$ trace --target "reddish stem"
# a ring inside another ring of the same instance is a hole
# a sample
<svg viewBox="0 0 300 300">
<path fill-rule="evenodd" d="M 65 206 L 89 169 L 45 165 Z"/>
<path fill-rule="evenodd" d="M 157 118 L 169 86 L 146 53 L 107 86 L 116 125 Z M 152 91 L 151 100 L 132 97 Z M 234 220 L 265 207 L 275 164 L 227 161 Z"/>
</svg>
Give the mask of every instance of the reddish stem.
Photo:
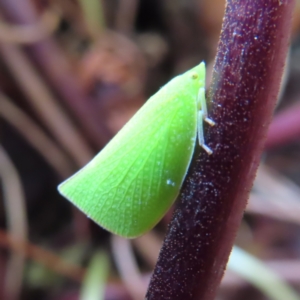
<svg viewBox="0 0 300 300">
<path fill-rule="evenodd" d="M 196 166 L 186 181 L 166 237 L 146 296 L 147 300 L 152 299 L 200 299 L 204 300 L 213 299 L 222 276 L 234 241 L 235 235 L 243 214 L 262 151 L 267 130 L 275 104 L 279 88 L 288 46 L 291 18 L 294 5 L 294 0 L 229 0 L 227 4 L 213 75 L 213 82 L 209 94 L 212 101 L 210 116 L 217 124 L 213 127 L 207 127 L 206 139 L 209 146 L 214 152 L 209 156 L 202 151 L 196 162 Z"/>
<path fill-rule="evenodd" d="M 300 104 L 298 103 L 281 112 L 277 115 L 275 115 L 274 119 L 270 126 L 265 147 L 269 149 L 273 148 L 277 146 L 283 145 L 291 141 L 300 139 Z"/>
</svg>

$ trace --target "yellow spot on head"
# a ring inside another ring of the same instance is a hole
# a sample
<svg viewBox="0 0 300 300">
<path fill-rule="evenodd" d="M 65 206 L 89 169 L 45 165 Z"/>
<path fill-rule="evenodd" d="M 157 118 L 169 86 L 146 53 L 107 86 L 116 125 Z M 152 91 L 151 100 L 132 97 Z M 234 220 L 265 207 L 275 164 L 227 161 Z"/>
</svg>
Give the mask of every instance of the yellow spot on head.
<svg viewBox="0 0 300 300">
<path fill-rule="evenodd" d="M 198 79 L 198 74 L 196 72 L 192 72 L 191 74 L 191 78 L 194 79 Z"/>
</svg>

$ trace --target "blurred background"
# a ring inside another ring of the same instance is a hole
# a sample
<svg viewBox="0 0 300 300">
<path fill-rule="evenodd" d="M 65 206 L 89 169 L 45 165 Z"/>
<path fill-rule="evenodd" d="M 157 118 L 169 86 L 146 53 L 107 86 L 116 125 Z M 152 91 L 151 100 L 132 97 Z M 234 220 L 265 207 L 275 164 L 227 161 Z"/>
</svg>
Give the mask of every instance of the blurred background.
<svg viewBox="0 0 300 300">
<path fill-rule="evenodd" d="M 59 299 L 63 300 L 82 299 L 143 299 L 172 211 L 168 214 L 153 231 L 140 238 L 129 241 L 111 235 L 95 224 L 59 195 L 56 188 L 58 184 L 88 162 L 118 131 L 149 97 L 170 79 L 204 60 L 208 68 L 207 84 L 209 81 L 221 27 L 225 4 L 223 0 L 0 0 L 0 173 L 1 185 L 0 218 L 0 299 Z M 259 171 L 237 239 L 236 244 L 265 262 L 268 267 L 278 273 L 288 285 L 300 290 L 300 56 L 300 9 L 296 7 L 290 51 L 276 111 L 271 125 Z M 260 291 L 228 268 L 219 290 L 218 299 L 270 299 Z"/>
</svg>

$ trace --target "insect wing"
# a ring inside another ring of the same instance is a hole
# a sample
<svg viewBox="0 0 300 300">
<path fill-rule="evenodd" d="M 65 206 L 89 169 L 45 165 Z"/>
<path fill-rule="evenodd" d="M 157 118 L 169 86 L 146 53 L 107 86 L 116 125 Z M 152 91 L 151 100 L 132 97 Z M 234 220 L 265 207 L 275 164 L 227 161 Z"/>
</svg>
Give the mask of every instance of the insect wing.
<svg viewBox="0 0 300 300">
<path fill-rule="evenodd" d="M 137 237 L 150 229 L 158 222 L 170 207 L 177 197 L 191 160 L 193 154 L 197 130 L 197 110 L 196 95 L 188 95 L 181 84 L 177 85 L 173 78 L 173 87 L 172 81 L 153 96 L 149 100 L 100 153 L 86 166 L 59 186 L 59 191 L 92 219 L 108 230 L 119 235 L 129 238 Z"/>
</svg>

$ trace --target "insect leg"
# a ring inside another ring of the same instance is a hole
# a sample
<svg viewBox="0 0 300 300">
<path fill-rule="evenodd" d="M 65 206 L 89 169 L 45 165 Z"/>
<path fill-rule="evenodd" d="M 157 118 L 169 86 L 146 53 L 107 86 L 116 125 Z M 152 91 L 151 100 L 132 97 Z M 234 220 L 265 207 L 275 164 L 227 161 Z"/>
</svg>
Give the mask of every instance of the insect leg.
<svg viewBox="0 0 300 300">
<path fill-rule="evenodd" d="M 205 144 L 204 136 L 203 127 L 204 114 L 202 110 L 199 110 L 198 112 L 197 129 L 199 145 L 206 151 L 209 155 L 212 154 L 212 150 Z"/>
<path fill-rule="evenodd" d="M 201 109 L 203 113 L 203 120 L 207 122 L 209 125 L 214 126 L 215 124 L 215 123 L 212 119 L 208 118 L 207 107 L 205 95 L 205 88 L 203 87 L 199 89 L 198 96 L 198 106 L 200 106 L 199 109 Z"/>
</svg>

